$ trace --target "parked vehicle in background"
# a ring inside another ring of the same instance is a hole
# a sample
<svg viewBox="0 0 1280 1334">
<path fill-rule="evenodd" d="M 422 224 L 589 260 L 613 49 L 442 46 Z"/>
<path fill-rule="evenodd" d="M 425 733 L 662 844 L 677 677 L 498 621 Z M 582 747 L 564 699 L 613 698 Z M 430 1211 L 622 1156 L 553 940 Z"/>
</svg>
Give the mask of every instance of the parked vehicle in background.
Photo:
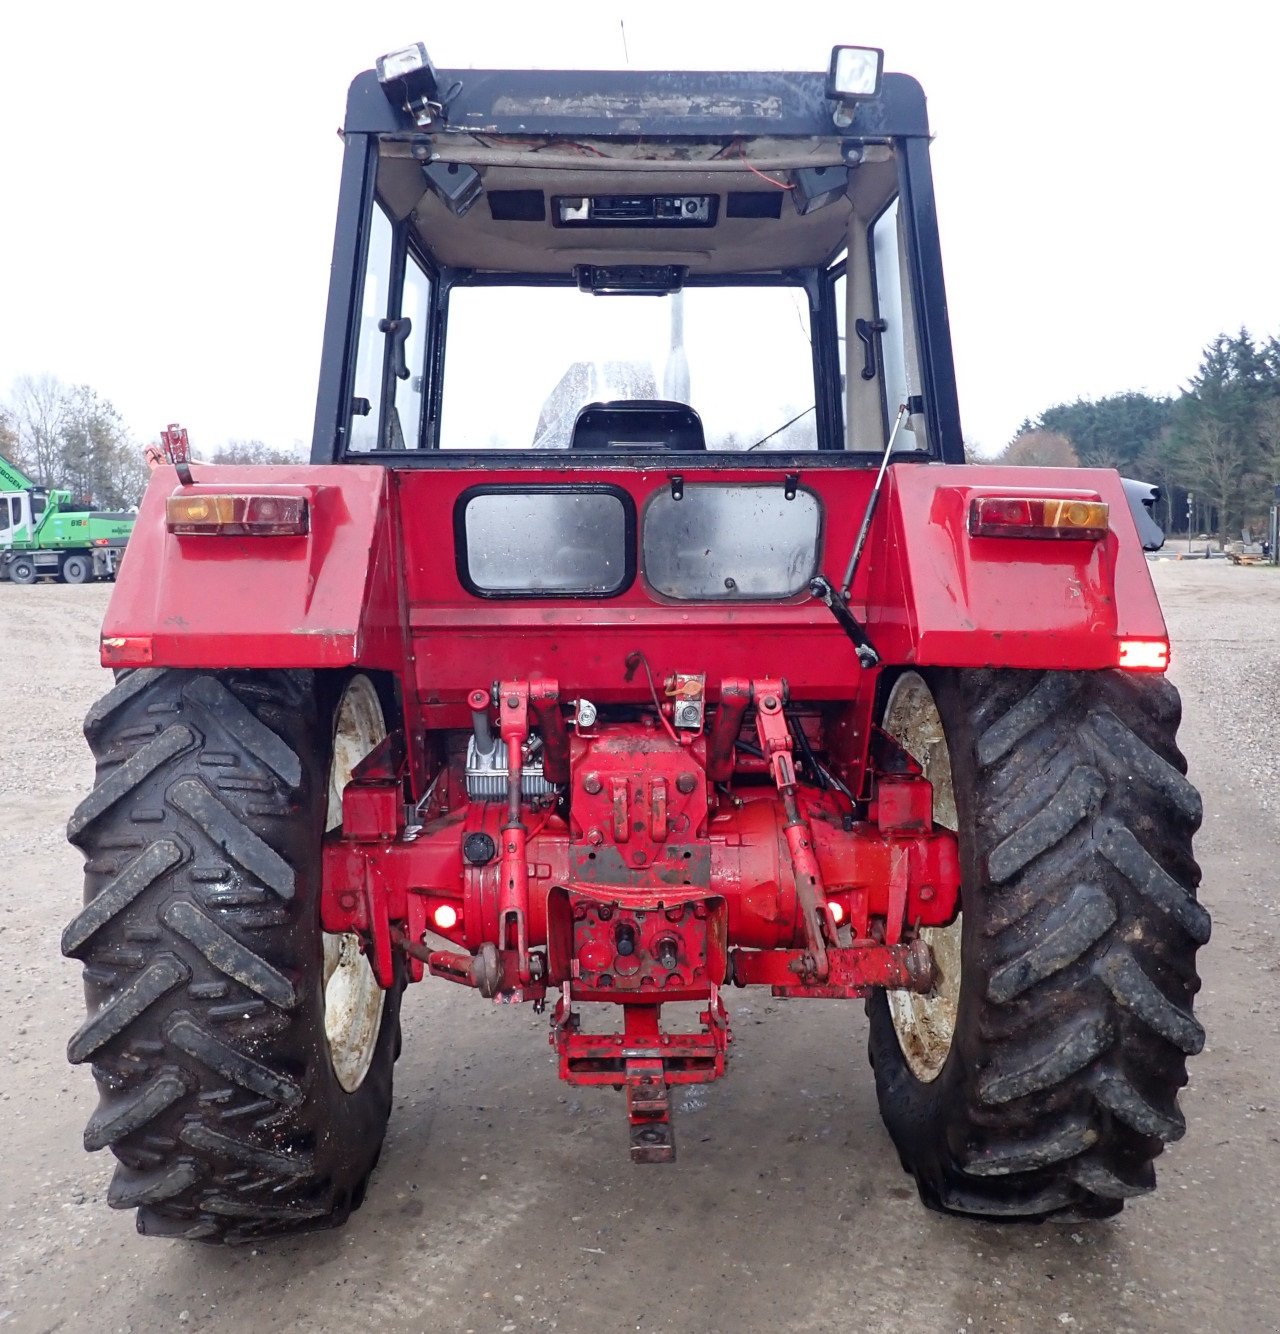
<svg viewBox="0 0 1280 1334">
<path fill-rule="evenodd" d="M 44 574 L 72 584 L 115 578 L 136 519 L 135 514 L 75 509 L 71 491 L 38 486 L 8 459 L 0 454 L 0 578 L 20 584 L 31 584 Z"/>
</svg>

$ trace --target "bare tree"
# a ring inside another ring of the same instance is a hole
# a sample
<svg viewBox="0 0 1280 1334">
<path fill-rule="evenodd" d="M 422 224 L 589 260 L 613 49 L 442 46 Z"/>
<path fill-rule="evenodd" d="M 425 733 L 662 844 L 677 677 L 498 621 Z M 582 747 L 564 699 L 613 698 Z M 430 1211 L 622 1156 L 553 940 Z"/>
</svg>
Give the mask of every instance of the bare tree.
<svg viewBox="0 0 1280 1334">
<path fill-rule="evenodd" d="M 275 448 L 258 439 L 246 440 L 230 440 L 213 451 L 208 461 L 217 464 L 278 464 L 295 463 L 300 461 L 296 450 L 284 450 Z"/>
<path fill-rule="evenodd" d="M 11 414 L 5 407 L 0 407 L 0 453 L 15 463 L 17 462 L 18 446 L 18 434 Z"/>
<path fill-rule="evenodd" d="M 1220 549 L 1225 547 L 1228 531 L 1238 517 L 1239 500 L 1247 479 L 1249 461 L 1248 450 L 1240 432 L 1229 423 L 1203 412 L 1190 428 L 1181 451 L 1182 470 L 1204 494 L 1216 510 L 1218 540 Z"/>
<path fill-rule="evenodd" d="M 993 462 L 1008 465 L 1040 467 L 1072 467 L 1079 466 L 1080 461 L 1070 440 L 1059 432 L 1040 430 L 1031 430 L 1020 433 Z"/>
<path fill-rule="evenodd" d="M 14 383 L 11 395 L 10 411 L 17 434 L 17 463 L 39 485 L 50 486 L 59 483 L 62 446 L 62 432 L 67 413 L 69 390 L 55 376 L 43 375 L 38 377 L 21 376 Z"/>
</svg>

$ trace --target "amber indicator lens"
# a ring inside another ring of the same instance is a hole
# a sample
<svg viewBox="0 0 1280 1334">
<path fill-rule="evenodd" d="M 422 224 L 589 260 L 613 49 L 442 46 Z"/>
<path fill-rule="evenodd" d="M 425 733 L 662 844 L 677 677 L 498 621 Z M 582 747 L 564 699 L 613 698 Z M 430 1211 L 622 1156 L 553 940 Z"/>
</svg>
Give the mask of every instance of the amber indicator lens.
<svg viewBox="0 0 1280 1334">
<path fill-rule="evenodd" d="M 264 536 L 305 534 L 308 530 L 308 511 L 306 498 L 290 496 L 202 494 L 171 495 L 166 502 L 167 528 L 174 533 L 189 535 L 249 535 Z"/>
<path fill-rule="evenodd" d="M 969 530 L 972 536 L 1097 540 L 1104 538 L 1109 530 L 1109 505 L 1101 500 L 1069 497 L 999 497 L 985 496 L 971 499 L 969 514 Z"/>
</svg>

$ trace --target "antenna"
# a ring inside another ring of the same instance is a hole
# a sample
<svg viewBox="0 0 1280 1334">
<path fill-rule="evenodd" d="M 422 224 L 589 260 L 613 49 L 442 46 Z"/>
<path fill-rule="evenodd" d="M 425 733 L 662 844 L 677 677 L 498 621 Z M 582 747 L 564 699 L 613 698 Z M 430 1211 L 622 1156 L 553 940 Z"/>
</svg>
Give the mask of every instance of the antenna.
<svg viewBox="0 0 1280 1334">
<path fill-rule="evenodd" d="M 629 53 L 625 31 L 625 20 L 620 18 L 620 27 L 622 40 L 624 51 L 624 60 L 629 67 Z"/>
</svg>

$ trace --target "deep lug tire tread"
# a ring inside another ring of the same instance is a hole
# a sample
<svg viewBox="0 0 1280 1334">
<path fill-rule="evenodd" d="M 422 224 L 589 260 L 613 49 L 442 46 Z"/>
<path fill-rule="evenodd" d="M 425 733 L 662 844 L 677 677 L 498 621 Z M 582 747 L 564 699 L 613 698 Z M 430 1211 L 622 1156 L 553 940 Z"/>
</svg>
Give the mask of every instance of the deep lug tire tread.
<svg viewBox="0 0 1280 1334">
<path fill-rule="evenodd" d="M 871 1056 L 882 1113 L 904 1163 L 927 1204 L 942 1211 L 997 1218 L 1038 1219 L 1063 1210 L 1103 1218 L 1155 1186 L 1154 1158 L 1186 1129 L 1176 1096 L 1186 1081 L 1186 1058 L 1204 1047 L 1204 1031 L 1191 1010 L 1196 990 L 1195 952 L 1209 938 L 1209 916 L 1195 898 L 1200 875 L 1191 850 L 1202 807 L 1175 741 L 1181 710 L 1176 691 L 1166 680 L 1114 672 L 989 671 L 935 672 L 928 677 L 944 721 L 955 779 L 965 883 L 963 982 L 955 1042 L 946 1066 L 931 1085 L 915 1080 L 902 1057 L 883 995 L 871 998 Z"/>
<path fill-rule="evenodd" d="M 359 1203 L 378 1156 L 391 1104 L 391 1068 L 399 1048 L 399 986 L 389 993 L 371 1071 L 354 1095 L 340 1089 L 329 1061 L 323 1026 L 322 954 L 317 905 L 329 754 L 324 729 L 332 707 L 324 679 L 305 671 L 202 673 L 147 668 L 125 674 L 89 712 L 84 728 L 98 763 L 97 785 L 69 820 L 68 837 L 86 853 L 85 906 L 63 932 L 63 953 L 83 961 L 89 1015 L 70 1041 L 69 1059 L 92 1064 L 101 1099 L 83 1134 L 87 1150 L 111 1149 L 119 1161 L 107 1196 L 111 1206 L 138 1210 L 138 1230 L 148 1235 L 232 1243 L 340 1224 Z"/>
</svg>

